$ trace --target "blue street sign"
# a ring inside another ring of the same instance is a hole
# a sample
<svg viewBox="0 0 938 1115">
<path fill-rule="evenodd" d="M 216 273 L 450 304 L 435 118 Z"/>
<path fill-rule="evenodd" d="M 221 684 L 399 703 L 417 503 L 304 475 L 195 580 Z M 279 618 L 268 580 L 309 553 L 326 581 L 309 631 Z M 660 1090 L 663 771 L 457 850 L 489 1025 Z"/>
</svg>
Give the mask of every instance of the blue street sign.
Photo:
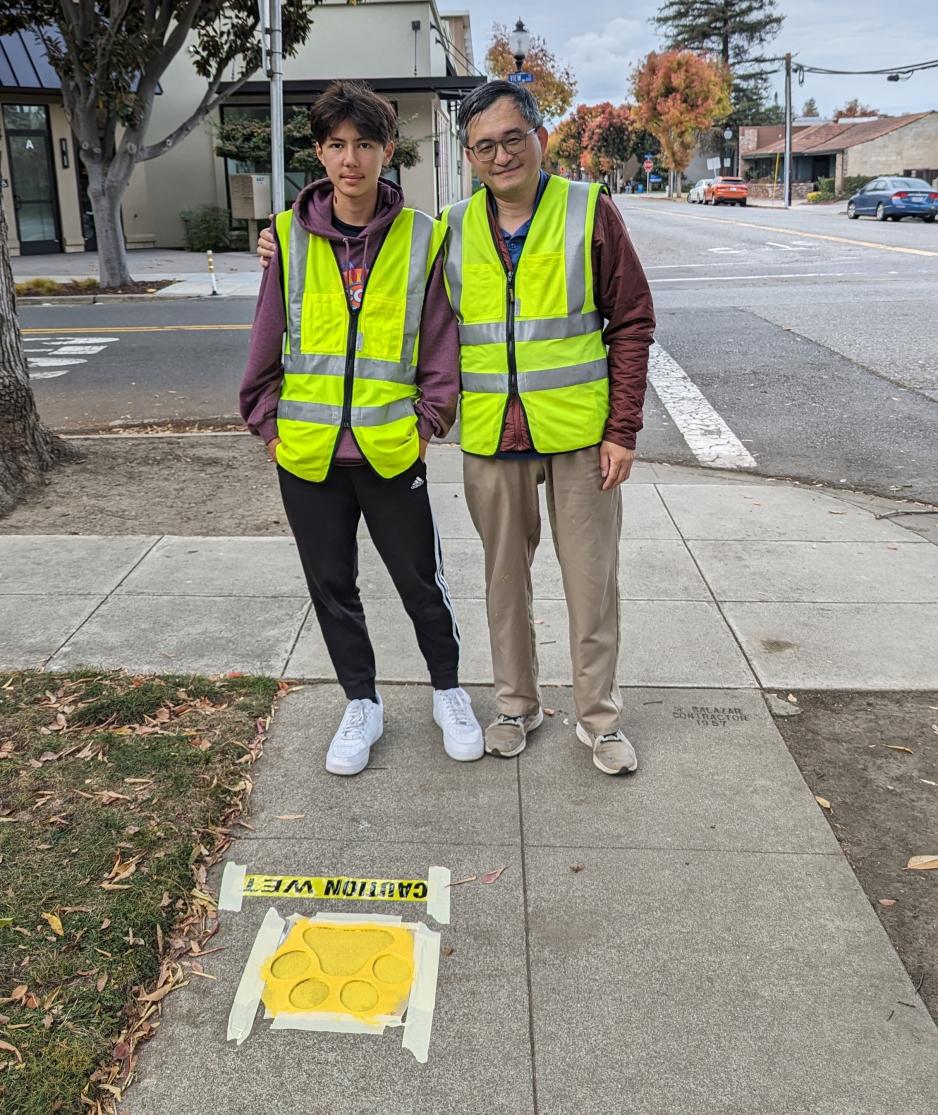
<svg viewBox="0 0 938 1115">
<path fill-rule="evenodd" d="M 516 71 L 508 74 L 508 81 L 512 83 L 531 83 L 534 79 L 534 75 L 528 72 Z"/>
<path fill-rule="evenodd" d="M 644 160 L 653 160 L 655 156 L 651 153 L 645 153 L 644 158 Z"/>
<path fill-rule="evenodd" d="M 662 177 L 658 175 L 653 174 L 649 175 L 649 182 L 662 182 Z"/>
</svg>

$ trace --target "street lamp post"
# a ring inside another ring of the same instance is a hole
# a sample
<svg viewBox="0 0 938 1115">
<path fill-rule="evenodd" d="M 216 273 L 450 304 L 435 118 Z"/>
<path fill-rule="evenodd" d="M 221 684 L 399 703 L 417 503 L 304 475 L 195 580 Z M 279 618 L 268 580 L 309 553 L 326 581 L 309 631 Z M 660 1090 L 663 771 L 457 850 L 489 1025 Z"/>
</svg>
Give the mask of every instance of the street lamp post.
<svg viewBox="0 0 938 1115">
<path fill-rule="evenodd" d="M 729 150 L 730 166 L 730 172 L 733 173 L 733 151 L 731 143 L 734 134 L 731 127 L 727 126 L 723 133 L 723 137 Z M 738 175 L 738 167 L 736 172 Z"/>
<path fill-rule="evenodd" d="M 513 30 L 509 35 L 509 47 L 516 64 L 516 71 L 521 71 L 529 50 L 530 42 L 530 35 L 522 20 L 519 18 Z"/>
</svg>

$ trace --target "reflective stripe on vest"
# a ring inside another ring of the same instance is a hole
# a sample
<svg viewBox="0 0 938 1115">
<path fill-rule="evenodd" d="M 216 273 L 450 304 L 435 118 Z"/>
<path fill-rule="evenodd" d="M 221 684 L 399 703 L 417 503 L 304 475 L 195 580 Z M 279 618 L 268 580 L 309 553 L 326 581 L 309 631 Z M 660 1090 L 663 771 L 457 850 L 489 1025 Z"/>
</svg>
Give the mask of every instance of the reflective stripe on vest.
<svg viewBox="0 0 938 1115">
<path fill-rule="evenodd" d="M 419 327 L 427 278 L 444 235 L 444 227 L 419 211 L 403 209 L 388 230 L 366 282 L 360 309 L 353 315 L 331 243 L 306 232 L 289 211 L 277 215 L 276 228 L 280 246 L 287 323 L 283 351 L 284 376 L 278 411 L 278 464 L 305 479 L 319 481 L 327 476 L 342 427 L 352 430 L 360 450 L 378 474 L 388 478 L 408 469 L 420 452 L 414 406 Z"/>
<path fill-rule="evenodd" d="M 601 187 L 550 177 L 534 215 L 512 283 L 491 234 L 485 190 L 443 212 L 450 231 L 445 271 L 448 292 L 459 323 L 462 389 L 460 430 L 463 449 L 488 456 L 497 451 L 509 394 L 516 391 L 523 403 L 534 447 L 543 452 L 568 451 L 600 442 L 608 414 L 608 367 L 602 337 L 603 321 L 594 301 L 591 251 L 596 206 Z"/>
</svg>

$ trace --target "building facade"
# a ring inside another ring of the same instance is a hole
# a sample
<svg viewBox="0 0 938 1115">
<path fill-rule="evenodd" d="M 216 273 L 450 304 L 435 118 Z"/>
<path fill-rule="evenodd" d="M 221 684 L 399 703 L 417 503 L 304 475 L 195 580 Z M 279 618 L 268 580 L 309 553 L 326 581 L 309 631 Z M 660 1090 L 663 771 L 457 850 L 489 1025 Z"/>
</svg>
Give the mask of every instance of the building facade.
<svg viewBox="0 0 938 1115">
<path fill-rule="evenodd" d="M 331 79 L 360 78 L 388 97 L 397 108 L 401 134 L 417 141 L 421 162 L 399 174 L 409 204 L 432 213 L 469 194 L 471 174 L 458 142 L 455 118 L 459 100 L 484 79 L 473 63 L 469 12 L 440 13 L 434 0 L 368 0 L 367 4 L 349 5 L 343 0 L 326 0 L 316 8 L 312 34 L 295 56 L 284 60 L 284 112 L 305 111 Z M 0 180 L 12 254 L 94 250 L 96 246 L 84 171 L 64 113 L 58 79 L 34 36 L 24 33 L 0 37 Z M 229 208 L 231 174 L 260 169 L 215 156 L 215 131 L 221 120 L 239 114 L 269 119 L 269 88 L 260 73 L 168 152 L 136 166 L 121 209 L 127 248 L 183 246 L 183 212 L 209 205 Z M 183 48 L 164 74 L 148 128 L 147 142 L 157 142 L 183 122 L 203 96 L 205 86 Z M 287 201 L 292 200 L 306 179 L 287 167 Z"/>
<path fill-rule="evenodd" d="M 838 122 L 822 121 L 810 127 L 799 129 L 792 138 L 792 183 L 805 191 L 813 187 L 819 178 L 835 179 L 835 189 L 840 192 L 847 177 L 890 175 L 919 177 L 931 183 L 938 179 L 938 111 L 892 117 L 842 119 Z M 777 168 L 784 154 L 784 135 L 765 143 L 768 137 L 759 136 L 743 145 L 742 167 L 750 178 L 768 179 L 778 175 Z"/>
</svg>

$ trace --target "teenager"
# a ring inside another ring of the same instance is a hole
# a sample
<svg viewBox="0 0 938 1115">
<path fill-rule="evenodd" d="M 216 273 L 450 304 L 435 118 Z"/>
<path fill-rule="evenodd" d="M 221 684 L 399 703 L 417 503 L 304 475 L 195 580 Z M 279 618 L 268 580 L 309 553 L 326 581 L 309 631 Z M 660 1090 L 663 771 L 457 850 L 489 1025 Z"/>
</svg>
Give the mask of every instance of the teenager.
<svg viewBox="0 0 938 1115">
<path fill-rule="evenodd" d="M 362 517 L 410 617 L 433 684 L 433 718 L 442 730 L 445 753 L 457 760 L 475 760 L 483 755 L 482 732 L 458 679 L 459 632 L 446 580 L 426 482 L 425 452 L 430 436 L 444 436 L 454 421 L 458 396 L 458 335 L 442 277 L 443 227 L 427 215 L 404 207 L 401 188 L 380 176 L 392 157 L 397 118 L 389 101 L 358 82 L 336 81 L 316 101 L 310 114 L 316 151 L 328 177 L 303 188 L 290 210 L 274 217 L 277 262 L 263 274 L 240 399 L 241 413 L 250 431 L 262 438 L 277 469 L 282 496 L 323 637 L 349 704 L 327 751 L 326 770 L 348 776 L 362 771 L 383 729 L 383 703 L 376 686 L 376 664 L 357 585 L 357 530 Z"/>
</svg>

